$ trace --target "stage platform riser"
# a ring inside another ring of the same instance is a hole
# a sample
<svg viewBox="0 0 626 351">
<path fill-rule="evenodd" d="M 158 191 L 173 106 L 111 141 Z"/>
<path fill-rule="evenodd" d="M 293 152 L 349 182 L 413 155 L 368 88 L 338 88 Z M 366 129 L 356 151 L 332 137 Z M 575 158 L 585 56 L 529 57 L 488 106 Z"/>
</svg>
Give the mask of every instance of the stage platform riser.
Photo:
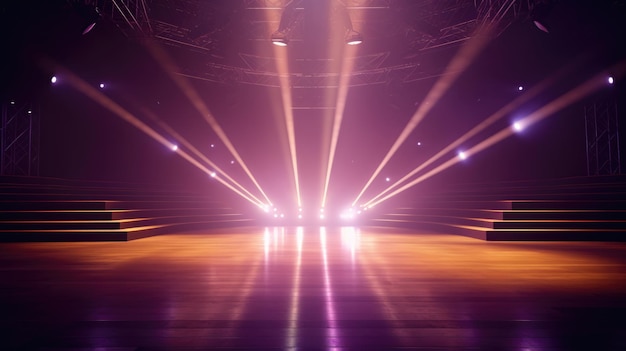
<svg viewBox="0 0 626 351">
<path fill-rule="evenodd" d="M 422 228 L 468 236 L 484 240 L 503 241 L 510 240 L 587 241 L 626 241 L 626 177 L 612 177 L 608 178 L 593 178 L 569 179 L 562 181 L 549 181 L 523 182 L 523 186 L 513 183 L 508 183 L 504 186 L 500 185 L 469 186 L 464 189 L 455 189 L 443 194 L 430 194 L 416 198 L 412 206 L 406 206 L 381 214 L 369 222 L 373 225 L 383 225 L 414 228 Z"/>
<path fill-rule="evenodd" d="M 91 182 L 84 186 L 82 182 L 58 181 L 64 185 L 42 179 L 40 184 L 33 183 L 37 179 L 28 179 L 29 183 L 23 184 L 18 181 L 1 184 L 0 192 L 0 241 L 8 242 L 25 241 L 126 241 L 156 235 L 191 230 L 252 225 L 252 219 L 209 196 L 151 189 L 135 189 L 127 186 L 112 188 L 109 183 L 104 187 L 97 187 Z"/>
</svg>

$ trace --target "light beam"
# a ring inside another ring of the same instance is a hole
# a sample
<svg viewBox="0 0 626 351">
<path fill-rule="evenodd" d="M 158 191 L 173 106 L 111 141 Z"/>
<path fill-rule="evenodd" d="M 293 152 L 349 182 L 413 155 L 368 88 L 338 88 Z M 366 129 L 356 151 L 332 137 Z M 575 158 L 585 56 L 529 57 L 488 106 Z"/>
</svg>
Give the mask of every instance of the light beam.
<svg viewBox="0 0 626 351">
<path fill-rule="evenodd" d="M 480 30 L 467 42 L 463 46 L 445 69 L 444 74 L 440 77 L 409 121 L 372 175 L 351 205 L 355 206 L 364 193 L 407 138 L 458 78 L 476 58 L 488 42 L 491 33 L 490 26 L 485 26 Z"/>
<path fill-rule="evenodd" d="M 604 86 L 606 81 L 606 75 L 603 73 L 595 76 L 534 112 L 519 121 L 526 126 L 528 126 L 538 122 L 554 114 Z M 392 197 L 447 169 L 460 161 L 460 157 L 454 157 L 423 175 L 408 183 L 382 198 L 369 204 L 369 207 L 375 206 Z M 507 127 L 481 142 L 465 152 L 466 156 L 469 157 L 482 151 L 494 145 L 508 137 L 514 134 L 513 128 Z M 621 77 L 626 67 L 626 61 L 620 63 L 613 68 Z"/>
</svg>

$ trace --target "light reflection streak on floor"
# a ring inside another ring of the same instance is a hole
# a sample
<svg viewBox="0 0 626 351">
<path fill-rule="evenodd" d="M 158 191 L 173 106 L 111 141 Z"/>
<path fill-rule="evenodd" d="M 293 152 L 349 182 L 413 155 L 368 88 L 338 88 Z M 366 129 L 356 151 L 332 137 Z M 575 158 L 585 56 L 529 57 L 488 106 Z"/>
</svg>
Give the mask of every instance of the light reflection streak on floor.
<svg viewBox="0 0 626 351">
<path fill-rule="evenodd" d="M 392 295 L 384 288 L 385 285 L 383 281 L 389 274 L 376 266 L 382 264 L 382 260 L 378 252 L 377 243 L 369 233 L 366 233 L 364 243 L 359 254 L 359 265 L 368 284 L 370 290 L 376 298 L 381 309 L 394 332 L 394 335 L 402 345 L 410 344 L 410 334 L 397 323 L 400 318 L 397 310 L 393 308 L 392 304 L 386 302 L 385 298 Z"/>
<path fill-rule="evenodd" d="M 296 227 L 296 257 L 295 270 L 293 278 L 293 282 L 291 292 L 291 296 L 289 308 L 289 313 L 288 326 L 286 336 L 286 348 L 289 350 L 297 350 L 298 342 L 298 329 L 300 294 L 301 265 L 302 259 L 302 252 L 304 237 L 304 231 L 303 227 Z"/>
<path fill-rule="evenodd" d="M 319 230 L 320 236 L 320 241 L 323 264 L 324 278 L 324 293 L 326 312 L 326 317 L 328 325 L 326 341 L 327 350 L 341 350 L 341 344 L 342 344 L 337 323 L 337 315 L 335 309 L 333 298 L 333 290 L 329 268 L 326 235 L 326 228 L 321 226 Z"/>
</svg>

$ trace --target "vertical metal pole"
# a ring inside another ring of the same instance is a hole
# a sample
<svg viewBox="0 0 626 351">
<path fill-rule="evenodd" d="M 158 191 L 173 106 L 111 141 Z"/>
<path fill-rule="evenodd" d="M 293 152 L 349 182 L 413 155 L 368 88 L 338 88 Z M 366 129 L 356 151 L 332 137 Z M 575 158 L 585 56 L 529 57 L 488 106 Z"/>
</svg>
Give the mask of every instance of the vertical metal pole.
<svg viewBox="0 0 626 351">
<path fill-rule="evenodd" d="M 589 120 L 588 116 L 589 112 L 589 108 L 587 107 L 586 106 L 584 110 L 585 114 L 585 130 L 586 148 L 587 162 L 587 166 L 588 176 L 592 175 L 591 174 L 590 165 L 590 157 L 589 136 L 589 127 L 588 129 Z"/>
<path fill-rule="evenodd" d="M 618 169 L 618 174 L 621 174 L 621 164 L 620 145 L 619 128 L 618 107 L 617 103 L 615 103 L 615 113 L 616 131 L 617 149 Z"/>
</svg>

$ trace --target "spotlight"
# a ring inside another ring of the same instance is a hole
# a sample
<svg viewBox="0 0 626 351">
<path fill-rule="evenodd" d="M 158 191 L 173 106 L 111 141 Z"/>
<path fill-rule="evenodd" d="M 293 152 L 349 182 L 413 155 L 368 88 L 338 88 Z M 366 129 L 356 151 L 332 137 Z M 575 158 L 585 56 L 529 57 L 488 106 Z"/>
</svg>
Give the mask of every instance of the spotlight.
<svg viewBox="0 0 626 351">
<path fill-rule="evenodd" d="M 611 76 L 609 76 L 607 80 L 608 83 L 610 84 L 614 84 L 614 78 Z"/>
<path fill-rule="evenodd" d="M 105 84 L 104 83 L 100 83 L 99 86 L 101 89 L 105 88 Z"/>
<path fill-rule="evenodd" d="M 286 33 L 281 31 L 275 31 L 271 36 L 271 41 L 274 45 L 279 46 L 283 46 L 283 47 L 288 45 L 288 37 Z"/>
<path fill-rule="evenodd" d="M 421 146 L 422 145 L 420 141 L 419 143 L 418 141 L 417 146 Z"/>
<path fill-rule="evenodd" d="M 210 148 L 214 148 L 216 146 L 214 144 L 210 144 Z"/>
<path fill-rule="evenodd" d="M 52 85 L 53 84 L 57 83 L 58 80 L 56 76 L 52 76 L 50 82 L 51 80 Z"/>
<path fill-rule="evenodd" d="M 518 89 L 518 91 L 523 91 L 524 89 L 524 87 L 523 86 L 519 86 Z"/>
<path fill-rule="evenodd" d="M 298 219 L 302 219 L 303 215 L 302 217 L 302 214 L 298 214 Z"/>
<path fill-rule="evenodd" d="M 79 6 L 78 11 L 82 17 L 83 25 L 82 35 L 86 35 L 88 33 L 93 29 L 100 18 L 100 13 L 97 7 L 86 5 L 82 5 L 84 6 Z"/>
<path fill-rule="evenodd" d="M 389 176 L 388 178 L 387 176 L 385 179 L 386 182 L 389 182 L 390 180 Z"/>
<path fill-rule="evenodd" d="M 177 151 L 178 149 L 178 145 L 174 144 L 171 146 L 172 151 Z"/>
<path fill-rule="evenodd" d="M 515 132 L 519 132 L 523 131 L 524 127 L 523 123 L 520 121 L 515 121 L 512 125 L 512 127 Z"/>
<path fill-rule="evenodd" d="M 459 151 L 458 154 L 459 159 L 463 160 L 467 159 L 467 156 L 465 152 L 463 151 Z"/>
<path fill-rule="evenodd" d="M 213 179 L 214 178 L 217 176 L 216 172 L 211 172 L 210 175 Z"/>
<path fill-rule="evenodd" d="M 352 30 L 350 30 L 346 36 L 346 44 L 351 45 L 358 45 L 362 43 L 363 41 L 363 37 L 359 32 Z"/>
<path fill-rule="evenodd" d="M 540 30 L 546 33 L 549 33 L 549 27 L 547 24 L 547 20 L 548 16 L 552 10 L 553 5 L 548 2 L 540 3 L 534 7 L 531 11 L 531 19 L 536 27 Z"/>
</svg>

